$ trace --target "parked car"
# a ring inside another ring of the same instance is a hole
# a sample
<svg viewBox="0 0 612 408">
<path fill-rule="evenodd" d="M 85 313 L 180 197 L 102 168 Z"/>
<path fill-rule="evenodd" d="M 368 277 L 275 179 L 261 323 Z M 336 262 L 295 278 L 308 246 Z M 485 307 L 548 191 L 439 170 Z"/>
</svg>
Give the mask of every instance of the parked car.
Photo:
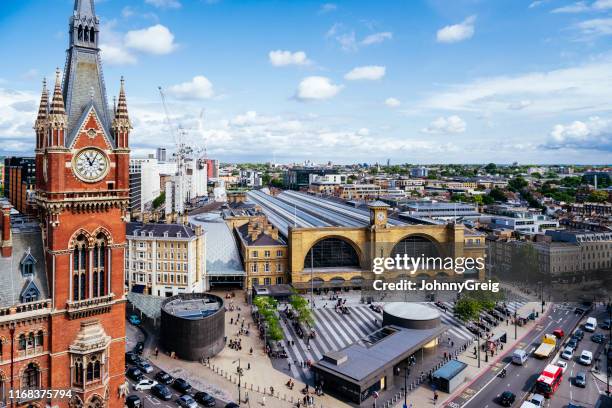
<svg viewBox="0 0 612 408">
<path fill-rule="evenodd" d="M 191 385 L 185 380 L 181 378 L 176 378 L 173 383 L 172 386 L 173 388 L 182 393 L 186 393 L 190 391 L 191 387 Z"/>
<path fill-rule="evenodd" d="M 509 391 L 505 391 L 500 395 L 499 400 L 500 404 L 505 407 L 510 407 L 514 403 L 516 399 L 516 395 L 513 393 Z"/>
<path fill-rule="evenodd" d="M 229 402 L 229 403 L 225 405 L 225 408 L 240 408 L 239 405 L 233 402 Z"/>
<path fill-rule="evenodd" d="M 140 370 L 146 373 L 150 373 L 153 372 L 153 367 L 148 361 L 144 360 L 140 360 L 136 365 Z"/>
<path fill-rule="evenodd" d="M 136 367 L 130 367 L 126 372 L 126 376 L 131 379 L 135 381 L 139 381 L 144 378 L 144 374 Z"/>
<path fill-rule="evenodd" d="M 564 374 L 567 368 L 567 362 L 559 360 L 556 363 L 555 361 L 555 365 L 562 368 L 562 371 Z"/>
<path fill-rule="evenodd" d="M 559 339 L 563 338 L 565 335 L 564 330 L 559 328 L 560 329 L 556 329 L 553 331 L 553 335 L 557 337 Z"/>
<path fill-rule="evenodd" d="M 125 361 L 128 363 L 132 364 L 136 364 L 140 359 L 140 357 L 136 354 L 133 352 L 126 352 L 125 355 Z"/>
<path fill-rule="evenodd" d="M 171 385 L 174 380 L 172 376 L 167 373 L 163 371 L 159 371 L 155 376 L 155 379 L 160 382 L 159 383 L 167 385 Z"/>
<path fill-rule="evenodd" d="M 197 408 L 198 406 L 196 402 L 191 395 L 187 394 L 185 394 L 178 398 L 177 401 L 178 405 L 184 408 Z"/>
<path fill-rule="evenodd" d="M 129 408 L 138 408 L 142 407 L 142 403 L 141 398 L 137 395 L 128 395 L 126 399 L 126 406 Z"/>
<path fill-rule="evenodd" d="M 586 365 L 590 365 L 592 364 L 593 354 L 592 352 L 587 350 L 583 350 L 578 361 L 581 364 Z"/>
<path fill-rule="evenodd" d="M 573 348 L 571 349 L 574 350 L 576 349 L 578 345 L 578 341 L 574 339 L 572 339 L 567 343 L 567 347 Z"/>
<path fill-rule="evenodd" d="M 213 397 L 209 394 L 205 392 L 198 392 L 194 395 L 194 399 L 199 403 L 206 407 L 212 407 L 216 405 L 216 401 L 214 397 Z"/>
<path fill-rule="evenodd" d="M 144 350 L 144 342 L 140 341 L 138 342 L 137 342 L 132 351 L 137 354 L 142 354 L 142 353 Z"/>
<path fill-rule="evenodd" d="M 145 378 L 145 379 L 140 380 L 135 386 L 134 384 L 134 389 L 138 391 L 149 390 L 154 386 L 158 384 L 158 382 L 157 381 Z"/>
<path fill-rule="evenodd" d="M 601 323 L 600 327 L 605 330 L 609 330 L 612 324 L 612 320 L 608 319 L 606 319 Z"/>
<path fill-rule="evenodd" d="M 605 342 L 606 340 L 606 336 L 602 334 L 598 333 L 595 334 L 591 336 L 591 340 L 596 343 L 601 344 Z"/>
<path fill-rule="evenodd" d="M 565 348 L 560 357 L 567 360 L 571 360 L 572 356 L 573 358 L 573 353 L 574 349 L 568 346 L 568 347 Z"/>
<path fill-rule="evenodd" d="M 168 387 L 162 384 L 158 384 L 153 387 L 152 387 L 151 391 L 153 395 L 162 400 L 167 401 L 171 400 L 172 396 L 172 394 Z"/>
<path fill-rule="evenodd" d="M 578 372 L 574 379 L 574 382 L 575 386 L 583 388 L 587 387 L 586 386 L 586 379 L 587 377 L 585 372 Z"/>
<path fill-rule="evenodd" d="M 580 329 L 577 329 L 572 336 L 572 339 L 576 339 L 577 342 L 581 341 L 583 339 L 584 335 L 584 331 Z"/>
<path fill-rule="evenodd" d="M 130 316 L 129 314 L 128 320 L 131 324 L 136 325 L 140 325 L 141 323 L 141 319 L 135 314 L 131 314 Z"/>
<path fill-rule="evenodd" d="M 586 312 L 585 308 L 581 307 L 576 307 L 574 311 L 575 314 L 582 314 Z"/>
<path fill-rule="evenodd" d="M 544 406 L 545 398 L 542 394 L 534 394 L 529 401 L 532 404 L 537 407 L 542 407 Z"/>
</svg>

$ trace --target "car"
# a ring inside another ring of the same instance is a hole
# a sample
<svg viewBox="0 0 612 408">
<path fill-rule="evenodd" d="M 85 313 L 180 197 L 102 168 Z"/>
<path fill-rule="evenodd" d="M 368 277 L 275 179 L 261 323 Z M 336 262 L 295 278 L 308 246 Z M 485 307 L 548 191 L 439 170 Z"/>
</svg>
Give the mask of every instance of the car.
<svg viewBox="0 0 612 408">
<path fill-rule="evenodd" d="M 578 387 L 586 388 L 586 379 L 587 377 L 585 372 L 578 372 L 575 377 L 574 380 L 574 384 Z"/>
<path fill-rule="evenodd" d="M 136 362 L 140 360 L 140 357 L 136 354 L 135 353 L 130 351 L 125 353 L 125 361 L 128 363 L 132 364 L 136 364 Z"/>
<path fill-rule="evenodd" d="M 132 352 L 136 354 L 142 354 L 142 353 L 144 350 L 144 342 L 140 341 L 136 343 L 136 344 L 133 348 Z"/>
<path fill-rule="evenodd" d="M 172 386 L 173 388 L 182 393 L 186 393 L 190 391 L 191 387 L 191 385 L 185 380 L 181 378 L 177 378 L 173 381 Z"/>
<path fill-rule="evenodd" d="M 140 370 L 146 373 L 150 373 L 153 372 L 153 367 L 148 361 L 144 360 L 140 360 L 136 365 Z"/>
<path fill-rule="evenodd" d="M 213 397 L 209 394 L 205 392 L 197 392 L 194 396 L 194 398 L 197 402 L 206 407 L 212 407 L 216 405 L 216 401 L 214 397 Z"/>
<path fill-rule="evenodd" d="M 573 356 L 574 349 L 568 346 L 568 347 L 565 348 L 560 357 L 567 360 L 571 360 L 571 359 Z"/>
<path fill-rule="evenodd" d="M 574 311 L 575 314 L 583 314 L 585 313 L 585 309 L 582 307 L 576 307 Z"/>
<path fill-rule="evenodd" d="M 591 335 L 591 340 L 596 343 L 601 344 L 605 342 L 606 340 L 606 336 L 602 334 L 598 333 Z"/>
<path fill-rule="evenodd" d="M 146 378 L 141 380 L 135 385 L 134 384 L 134 389 L 138 391 L 149 390 L 154 386 L 158 384 L 158 382 L 154 380 L 151 380 Z"/>
<path fill-rule="evenodd" d="M 178 405 L 184 408 L 197 408 L 198 405 L 191 395 L 187 394 L 185 394 L 178 398 L 177 401 Z"/>
<path fill-rule="evenodd" d="M 126 399 L 126 406 L 129 408 L 139 408 L 143 406 L 142 403 L 141 398 L 137 395 L 128 395 Z"/>
<path fill-rule="evenodd" d="M 567 368 L 567 362 L 559 360 L 556 363 L 555 361 L 555 365 L 562 368 L 562 371 L 564 374 Z"/>
<path fill-rule="evenodd" d="M 542 407 L 544 406 L 545 398 L 542 394 L 534 394 L 529 401 L 529 402 L 537 407 Z"/>
<path fill-rule="evenodd" d="M 172 396 L 171 392 L 166 385 L 160 384 L 159 383 L 152 387 L 151 391 L 153 395 L 162 400 L 167 401 L 171 400 Z"/>
<path fill-rule="evenodd" d="M 499 400 L 500 404 L 505 407 L 510 407 L 514 403 L 516 399 L 516 395 L 513 393 L 509 391 L 505 391 L 500 395 Z"/>
<path fill-rule="evenodd" d="M 136 326 L 141 324 L 141 319 L 135 314 L 131 314 L 130 316 L 129 314 L 128 320 L 132 325 L 136 325 Z"/>
<path fill-rule="evenodd" d="M 143 379 L 144 375 L 137 367 L 130 367 L 126 372 L 126 376 L 131 379 L 135 381 L 139 381 Z"/>
<path fill-rule="evenodd" d="M 562 329 L 556 329 L 553 331 L 553 335 L 559 339 L 563 338 L 565 335 L 564 330 Z"/>
<path fill-rule="evenodd" d="M 587 365 L 587 366 L 592 364 L 593 354 L 592 352 L 587 350 L 583 350 L 578 361 L 580 364 Z"/>
<path fill-rule="evenodd" d="M 574 340 L 576 339 L 571 339 L 567 344 L 566 346 L 572 348 L 572 350 L 574 350 L 576 349 L 578 345 L 578 341 Z"/>
<path fill-rule="evenodd" d="M 576 339 L 578 342 L 582 340 L 584 336 L 584 331 L 580 329 L 577 329 L 572 336 L 572 339 Z"/>
<path fill-rule="evenodd" d="M 612 324 L 612 320 L 608 319 L 606 319 L 601 323 L 600 327 L 605 330 L 609 330 Z"/>
<path fill-rule="evenodd" d="M 167 373 L 163 371 L 159 371 L 155 376 L 155 379 L 160 382 L 159 383 L 167 385 L 169 385 L 175 380 L 172 376 Z"/>
<path fill-rule="evenodd" d="M 230 403 L 226 404 L 224 408 L 240 408 L 239 405 L 233 402 L 228 402 Z"/>
</svg>

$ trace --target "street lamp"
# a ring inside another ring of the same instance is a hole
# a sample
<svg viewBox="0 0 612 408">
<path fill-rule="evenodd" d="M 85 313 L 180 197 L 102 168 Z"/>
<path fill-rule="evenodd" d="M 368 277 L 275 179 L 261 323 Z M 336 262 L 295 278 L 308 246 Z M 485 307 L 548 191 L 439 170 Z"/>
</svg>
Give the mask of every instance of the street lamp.
<svg viewBox="0 0 612 408">
<path fill-rule="evenodd" d="M 407 379 L 410 373 L 409 366 L 408 362 L 407 362 L 405 367 L 404 378 L 404 407 L 402 408 L 407 408 Z"/>
<path fill-rule="evenodd" d="M 238 404 L 240 405 L 241 401 L 242 403 L 241 394 L 241 380 L 242 374 L 241 361 L 239 357 L 238 359 L 232 362 L 232 364 L 238 363 L 237 374 L 238 372 Z"/>
</svg>

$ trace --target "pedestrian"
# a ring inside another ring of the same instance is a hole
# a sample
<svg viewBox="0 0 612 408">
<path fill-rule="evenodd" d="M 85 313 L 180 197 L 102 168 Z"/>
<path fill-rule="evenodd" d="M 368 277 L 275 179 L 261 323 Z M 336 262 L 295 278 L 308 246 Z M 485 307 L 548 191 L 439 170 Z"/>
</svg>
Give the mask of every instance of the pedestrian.
<svg viewBox="0 0 612 408">
<path fill-rule="evenodd" d="M 231 318 L 230 321 L 230 325 L 234 324 L 233 323 L 233 318 Z"/>
<path fill-rule="evenodd" d="M 249 361 L 247 364 L 247 370 L 250 370 L 251 366 Z"/>
<path fill-rule="evenodd" d="M 155 349 L 155 357 L 157 358 L 159 354 L 159 351 L 157 347 Z"/>
<path fill-rule="evenodd" d="M 451 348 L 454 347 L 454 341 L 451 341 Z"/>
<path fill-rule="evenodd" d="M 288 365 L 288 369 L 291 370 L 291 363 L 289 360 Z"/>
<path fill-rule="evenodd" d="M 266 399 L 265 394 L 262 398 L 261 405 L 264 406 L 265 406 L 265 403 Z"/>
</svg>

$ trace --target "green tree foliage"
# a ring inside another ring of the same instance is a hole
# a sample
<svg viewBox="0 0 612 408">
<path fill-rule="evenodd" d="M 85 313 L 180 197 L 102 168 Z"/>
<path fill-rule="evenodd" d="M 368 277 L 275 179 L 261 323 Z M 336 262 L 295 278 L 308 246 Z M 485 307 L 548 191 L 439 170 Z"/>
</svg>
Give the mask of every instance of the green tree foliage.
<svg viewBox="0 0 612 408">
<path fill-rule="evenodd" d="M 267 336 L 274 341 L 278 341 L 284 339 L 284 334 L 280 325 L 279 317 L 277 312 L 278 302 L 274 299 L 267 296 L 257 296 L 252 303 L 258 308 L 258 311 L 264 320 L 267 326 Z"/>
<path fill-rule="evenodd" d="M 154 199 L 152 203 L 152 207 L 155 209 L 159 208 L 165 201 L 165 191 L 162 191 L 159 196 Z"/>
<path fill-rule="evenodd" d="M 498 188 L 495 188 L 490 191 L 489 195 L 494 201 L 498 201 L 505 202 L 507 201 L 504 191 Z"/>
<path fill-rule="evenodd" d="M 290 303 L 293 309 L 297 314 L 298 321 L 306 323 L 312 327 L 314 324 L 314 318 L 312 314 L 307 301 L 302 297 L 298 295 L 292 295 L 290 299 Z"/>
<path fill-rule="evenodd" d="M 454 308 L 454 312 L 457 318 L 465 321 L 477 319 L 480 312 L 480 307 L 477 301 L 469 297 L 463 297 L 457 301 Z"/>
<path fill-rule="evenodd" d="M 508 187 L 511 191 L 518 192 L 527 187 L 528 183 L 525 179 L 520 176 L 518 176 L 508 181 Z"/>
<path fill-rule="evenodd" d="M 490 163 L 486 165 L 485 168 L 484 168 L 487 173 L 491 174 L 495 174 L 496 170 L 497 172 L 497 167 L 494 163 Z"/>
<path fill-rule="evenodd" d="M 608 193 L 605 191 L 593 190 L 595 191 L 591 191 L 588 197 L 588 201 L 591 202 L 598 202 L 602 203 L 607 201 L 608 199 Z"/>
</svg>

